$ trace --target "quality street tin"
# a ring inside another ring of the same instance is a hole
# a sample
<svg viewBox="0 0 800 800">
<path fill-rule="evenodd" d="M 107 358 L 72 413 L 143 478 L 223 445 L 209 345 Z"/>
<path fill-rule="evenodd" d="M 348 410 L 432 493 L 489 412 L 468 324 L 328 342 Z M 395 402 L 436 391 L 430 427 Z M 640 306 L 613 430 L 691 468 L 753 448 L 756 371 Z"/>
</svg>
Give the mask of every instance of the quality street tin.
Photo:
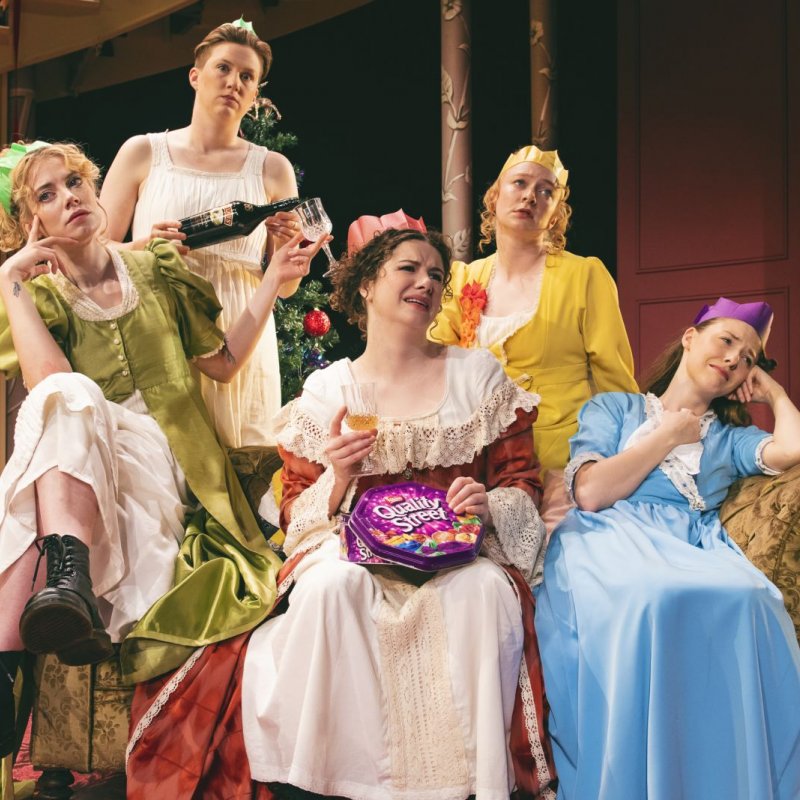
<svg viewBox="0 0 800 800">
<path fill-rule="evenodd" d="M 446 501 L 446 491 L 410 482 L 368 489 L 359 499 L 354 510 L 344 522 L 341 533 L 341 558 L 357 563 L 383 563 L 398 564 L 426 571 L 433 571 L 466 564 L 477 558 L 483 540 L 484 528 L 480 518 L 474 515 L 456 515 Z"/>
</svg>

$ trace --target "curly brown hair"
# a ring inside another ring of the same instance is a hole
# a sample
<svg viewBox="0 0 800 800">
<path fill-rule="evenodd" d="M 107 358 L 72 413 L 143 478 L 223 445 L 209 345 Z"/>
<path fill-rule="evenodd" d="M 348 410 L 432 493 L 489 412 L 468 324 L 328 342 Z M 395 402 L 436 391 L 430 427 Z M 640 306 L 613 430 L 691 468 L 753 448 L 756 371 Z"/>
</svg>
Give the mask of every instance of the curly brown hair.
<svg viewBox="0 0 800 800">
<path fill-rule="evenodd" d="M 33 171 L 45 159 L 53 157 L 61 158 L 69 171 L 76 173 L 84 180 L 90 183 L 97 195 L 100 170 L 83 152 L 78 146 L 70 143 L 54 143 L 47 146 L 30 152 L 21 159 L 11 172 L 11 214 L 0 205 L 0 250 L 7 252 L 17 250 L 25 244 L 36 207 L 33 188 L 30 184 Z"/>
<path fill-rule="evenodd" d="M 563 251 L 566 246 L 566 233 L 572 213 L 572 208 L 567 202 L 570 191 L 568 186 L 562 186 L 559 183 L 558 187 L 562 193 L 555 212 L 553 225 L 545 232 L 545 236 L 548 252 L 557 253 Z M 479 249 L 482 253 L 485 246 L 491 244 L 495 236 L 496 226 L 496 205 L 499 194 L 500 174 L 488 188 L 483 197 L 483 208 L 481 215 Z"/>
<path fill-rule="evenodd" d="M 684 350 L 681 336 L 671 342 L 653 363 L 639 383 L 644 393 L 652 393 L 659 397 L 665 392 L 676 372 L 683 356 Z M 729 399 L 726 395 L 714 399 L 711 403 L 711 408 L 723 423 L 734 426 L 749 426 L 752 420 L 745 404 Z M 767 372 L 774 370 L 778 363 L 773 359 L 768 359 L 762 348 L 757 357 L 757 366 Z M 714 323 L 719 322 L 719 318 L 713 318 L 693 326 L 697 331 L 701 331 Z"/>
<path fill-rule="evenodd" d="M 369 286 L 377 280 L 385 263 L 389 260 L 398 246 L 407 241 L 422 241 L 431 245 L 440 255 L 444 271 L 444 293 L 449 292 L 449 285 L 452 255 L 451 248 L 443 234 L 434 230 L 424 232 L 408 229 L 389 229 L 376 235 L 360 249 L 341 258 L 333 268 L 330 278 L 333 288 L 330 307 L 345 314 L 349 323 L 357 325 L 362 334 L 362 338 L 366 338 L 367 310 L 365 300 L 360 290 Z"/>
<path fill-rule="evenodd" d="M 194 49 L 195 67 L 200 68 L 205 64 L 215 46 L 225 43 L 239 44 L 251 48 L 261 60 L 262 70 L 258 82 L 262 82 L 267 75 L 271 66 L 273 56 L 270 45 L 263 41 L 254 33 L 244 28 L 237 26 L 232 23 L 224 23 L 211 31 Z"/>
</svg>

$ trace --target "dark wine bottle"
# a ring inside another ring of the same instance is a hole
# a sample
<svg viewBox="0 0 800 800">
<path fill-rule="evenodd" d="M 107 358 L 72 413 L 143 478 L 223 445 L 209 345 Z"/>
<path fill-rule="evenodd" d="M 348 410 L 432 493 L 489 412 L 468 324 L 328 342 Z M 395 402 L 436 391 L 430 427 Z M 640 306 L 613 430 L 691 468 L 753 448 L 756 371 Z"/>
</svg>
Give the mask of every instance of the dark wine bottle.
<svg viewBox="0 0 800 800">
<path fill-rule="evenodd" d="M 283 199 L 266 205 L 256 205 L 243 201 L 233 201 L 224 205 L 181 219 L 181 231 L 188 235 L 182 243 L 194 249 L 216 244 L 238 237 L 247 236 L 268 217 L 280 211 L 291 211 L 303 201 L 299 197 Z"/>
</svg>

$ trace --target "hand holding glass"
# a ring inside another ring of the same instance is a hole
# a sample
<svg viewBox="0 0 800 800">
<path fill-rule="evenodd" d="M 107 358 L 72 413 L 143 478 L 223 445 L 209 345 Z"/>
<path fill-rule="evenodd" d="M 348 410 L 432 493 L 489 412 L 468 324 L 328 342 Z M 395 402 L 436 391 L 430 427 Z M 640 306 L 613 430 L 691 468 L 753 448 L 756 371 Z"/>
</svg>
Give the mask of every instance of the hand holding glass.
<svg viewBox="0 0 800 800">
<path fill-rule="evenodd" d="M 379 420 L 376 398 L 375 382 L 341 385 L 342 392 L 347 410 L 345 421 L 351 431 L 367 431 L 376 428 Z M 371 459 L 368 455 L 354 469 L 354 476 L 363 476 L 375 474 L 375 466 Z"/>
<path fill-rule="evenodd" d="M 315 242 L 322 236 L 329 234 L 332 230 L 332 224 L 319 198 L 312 198 L 298 205 L 294 210 L 298 214 L 303 235 L 309 242 Z M 328 244 L 323 244 L 323 249 L 328 259 L 329 268 L 323 275 L 328 276 L 336 263 Z"/>
</svg>

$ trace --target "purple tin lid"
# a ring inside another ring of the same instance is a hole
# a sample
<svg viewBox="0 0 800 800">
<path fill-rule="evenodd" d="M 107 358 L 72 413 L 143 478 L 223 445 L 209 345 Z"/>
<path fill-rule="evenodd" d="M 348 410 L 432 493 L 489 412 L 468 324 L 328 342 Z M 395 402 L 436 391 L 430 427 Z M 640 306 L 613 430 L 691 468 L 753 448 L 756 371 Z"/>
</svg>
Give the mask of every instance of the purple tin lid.
<svg viewBox="0 0 800 800">
<path fill-rule="evenodd" d="M 439 570 L 468 563 L 476 558 L 480 550 L 484 532 L 482 521 L 476 515 L 456 515 L 447 503 L 445 491 L 410 482 L 368 489 L 359 499 L 345 526 L 342 557 L 362 563 L 377 563 L 357 556 L 364 550 L 352 541 L 354 537 L 374 555 L 385 561 L 428 571 Z M 345 543 L 349 538 L 351 547 Z"/>
</svg>

